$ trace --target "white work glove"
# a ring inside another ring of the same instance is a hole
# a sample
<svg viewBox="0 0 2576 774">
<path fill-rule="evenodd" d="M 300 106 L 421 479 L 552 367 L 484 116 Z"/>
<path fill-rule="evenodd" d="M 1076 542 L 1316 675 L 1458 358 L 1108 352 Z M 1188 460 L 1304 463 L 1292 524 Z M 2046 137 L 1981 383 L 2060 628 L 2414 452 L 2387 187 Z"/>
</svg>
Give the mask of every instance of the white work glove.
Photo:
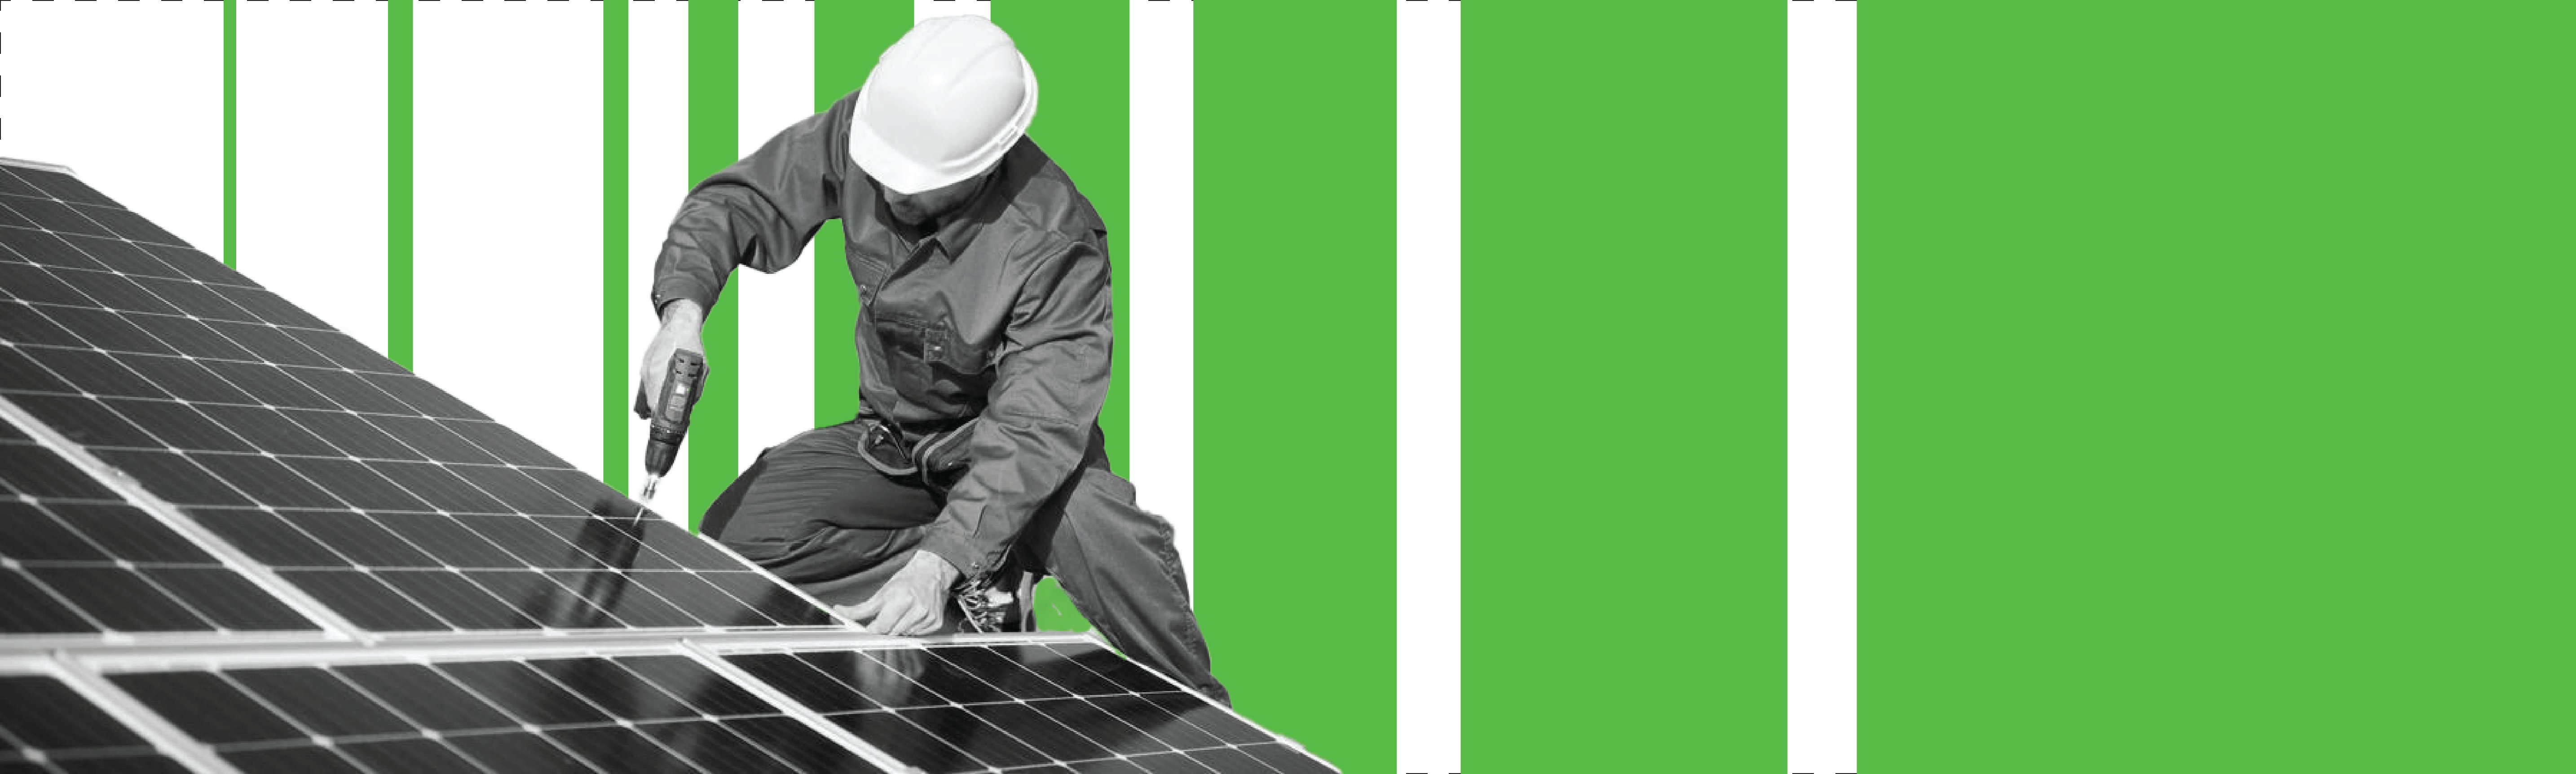
<svg viewBox="0 0 2576 774">
<path fill-rule="evenodd" d="M 832 613 L 862 625 L 870 633 L 900 636 L 918 636 L 936 633 L 947 626 L 946 613 L 950 589 L 960 575 L 946 560 L 931 552 L 916 550 L 905 565 L 871 598 L 853 606 L 834 606 Z"/>
</svg>

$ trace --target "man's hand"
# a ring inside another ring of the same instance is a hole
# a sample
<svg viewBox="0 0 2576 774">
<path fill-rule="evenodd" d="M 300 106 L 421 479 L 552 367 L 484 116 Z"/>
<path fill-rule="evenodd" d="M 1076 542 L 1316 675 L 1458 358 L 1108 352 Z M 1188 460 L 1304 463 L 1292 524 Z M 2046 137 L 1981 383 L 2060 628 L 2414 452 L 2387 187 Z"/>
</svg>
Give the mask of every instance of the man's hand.
<svg viewBox="0 0 2576 774">
<path fill-rule="evenodd" d="M 942 627 L 950 589 L 960 573 L 944 559 L 929 551 L 915 551 L 907 564 L 894 575 L 875 596 L 857 605 L 835 607 L 834 613 L 864 625 L 867 632 L 899 636 L 917 636 L 933 633 Z"/>
<path fill-rule="evenodd" d="M 701 333 L 704 311 L 693 301 L 679 298 L 663 306 L 660 329 L 645 351 L 639 367 L 639 382 L 649 405 L 658 415 L 663 385 L 669 370 L 669 362 L 675 351 L 685 350 L 704 354 Z"/>
</svg>

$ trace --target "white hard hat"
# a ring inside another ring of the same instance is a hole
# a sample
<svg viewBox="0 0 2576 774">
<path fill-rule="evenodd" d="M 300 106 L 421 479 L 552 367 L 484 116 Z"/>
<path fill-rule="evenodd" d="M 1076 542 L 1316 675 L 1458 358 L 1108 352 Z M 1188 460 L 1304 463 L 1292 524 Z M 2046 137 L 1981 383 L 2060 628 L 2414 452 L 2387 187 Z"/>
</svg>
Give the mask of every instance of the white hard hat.
<svg viewBox="0 0 2576 774">
<path fill-rule="evenodd" d="M 1035 114 L 1038 92 L 1034 73 L 1007 34 L 982 16 L 958 15 L 925 19 L 884 52 L 860 90 L 849 142 L 849 154 L 868 175 L 896 193 L 917 193 L 953 184 L 983 172 L 1004 156 L 1025 131 Z"/>
</svg>

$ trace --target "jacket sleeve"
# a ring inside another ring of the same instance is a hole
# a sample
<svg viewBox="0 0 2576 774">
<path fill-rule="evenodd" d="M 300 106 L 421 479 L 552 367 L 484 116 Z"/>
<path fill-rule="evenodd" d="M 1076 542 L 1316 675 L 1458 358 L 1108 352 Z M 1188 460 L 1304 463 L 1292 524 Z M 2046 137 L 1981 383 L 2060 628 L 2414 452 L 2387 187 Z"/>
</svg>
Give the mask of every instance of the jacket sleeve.
<svg viewBox="0 0 2576 774">
<path fill-rule="evenodd" d="M 686 298 L 710 310 L 737 264 L 772 273 L 793 264 L 823 222 L 836 217 L 852 100 L 845 99 L 828 110 L 802 120 L 774 136 L 758 150 L 698 184 L 684 199 L 657 257 L 650 301 L 656 314 L 672 300 Z"/>
<path fill-rule="evenodd" d="M 946 508 L 925 530 L 920 548 L 942 557 L 971 582 L 981 584 L 1037 510 L 1079 470 L 1090 447 L 1095 423 L 1110 380 L 1113 339 L 1110 263 L 1100 244 L 1078 241 L 1052 259 L 1037 266 L 1016 297 L 998 363 L 998 375 L 984 412 L 969 433 L 967 451 L 972 463 L 950 493 Z"/>
</svg>

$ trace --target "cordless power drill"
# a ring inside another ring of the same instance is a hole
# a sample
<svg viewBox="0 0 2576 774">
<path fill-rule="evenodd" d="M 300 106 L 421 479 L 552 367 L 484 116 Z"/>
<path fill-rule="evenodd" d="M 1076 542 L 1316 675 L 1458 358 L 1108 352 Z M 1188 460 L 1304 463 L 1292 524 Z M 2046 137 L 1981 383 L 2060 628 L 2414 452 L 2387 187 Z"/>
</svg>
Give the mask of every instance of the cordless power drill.
<svg viewBox="0 0 2576 774">
<path fill-rule="evenodd" d="M 689 425 L 692 410 L 699 397 L 706 371 L 704 359 L 699 353 L 677 349 L 671 358 L 658 402 L 648 402 L 643 389 L 639 387 L 634 409 L 638 418 L 649 419 L 651 424 L 644 452 L 646 476 L 641 492 L 643 501 L 652 499 L 660 481 L 670 470 Z"/>
</svg>

